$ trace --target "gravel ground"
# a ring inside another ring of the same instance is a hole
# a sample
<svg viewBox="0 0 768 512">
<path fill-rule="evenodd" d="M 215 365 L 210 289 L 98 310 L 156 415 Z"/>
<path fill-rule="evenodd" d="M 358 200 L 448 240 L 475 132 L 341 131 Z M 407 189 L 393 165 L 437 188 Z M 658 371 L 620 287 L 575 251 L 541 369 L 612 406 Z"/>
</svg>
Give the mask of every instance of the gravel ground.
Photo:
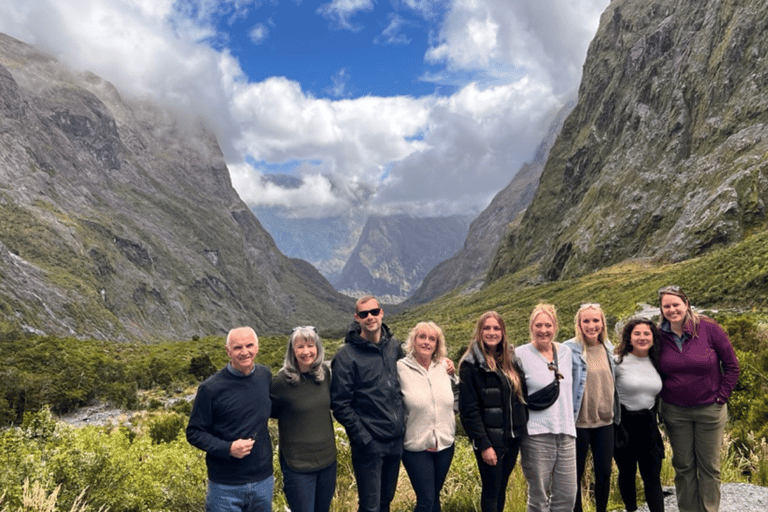
<svg viewBox="0 0 768 512">
<path fill-rule="evenodd" d="M 721 485 L 721 500 L 719 512 L 768 512 L 768 487 L 763 487 L 750 484 L 738 483 L 726 483 Z M 665 495 L 669 491 L 670 494 L 666 496 L 664 501 L 665 507 L 665 512 L 678 512 L 678 509 L 674 489 L 664 487 Z M 646 504 L 639 507 L 638 512 L 649 512 Z"/>
</svg>

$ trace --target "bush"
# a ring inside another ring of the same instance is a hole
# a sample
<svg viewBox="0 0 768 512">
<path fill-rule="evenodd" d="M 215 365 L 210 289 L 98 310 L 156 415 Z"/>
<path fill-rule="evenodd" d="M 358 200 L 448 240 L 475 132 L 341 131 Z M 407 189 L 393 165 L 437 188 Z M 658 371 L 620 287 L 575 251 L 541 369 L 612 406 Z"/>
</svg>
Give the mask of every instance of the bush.
<svg viewBox="0 0 768 512">
<path fill-rule="evenodd" d="M 149 421 L 148 432 L 154 444 L 169 443 L 177 439 L 181 433 L 185 430 L 187 421 L 186 417 L 174 412 L 160 414 Z"/>
</svg>

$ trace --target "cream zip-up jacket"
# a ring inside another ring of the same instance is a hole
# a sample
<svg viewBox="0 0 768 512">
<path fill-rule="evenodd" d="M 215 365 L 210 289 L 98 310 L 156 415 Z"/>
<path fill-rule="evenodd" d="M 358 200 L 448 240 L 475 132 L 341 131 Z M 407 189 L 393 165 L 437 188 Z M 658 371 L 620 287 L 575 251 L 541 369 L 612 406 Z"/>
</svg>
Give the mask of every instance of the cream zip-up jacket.
<svg viewBox="0 0 768 512">
<path fill-rule="evenodd" d="M 455 440 L 454 386 L 457 382 L 457 377 L 448 375 L 443 361 L 432 361 L 429 370 L 420 365 L 413 356 L 409 355 L 397 362 L 398 373 L 405 407 L 406 421 L 404 448 L 409 451 L 442 450 L 451 446 Z"/>
</svg>

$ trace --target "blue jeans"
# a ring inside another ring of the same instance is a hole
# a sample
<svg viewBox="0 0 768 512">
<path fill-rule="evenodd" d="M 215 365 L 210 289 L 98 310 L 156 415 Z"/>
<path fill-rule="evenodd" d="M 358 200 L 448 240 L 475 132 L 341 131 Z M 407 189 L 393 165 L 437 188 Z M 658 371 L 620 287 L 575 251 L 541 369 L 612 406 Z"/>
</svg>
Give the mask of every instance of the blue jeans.
<svg viewBox="0 0 768 512">
<path fill-rule="evenodd" d="M 207 512 L 271 512 L 274 481 L 274 476 L 270 476 L 260 481 L 239 485 L 228 485 L 216 483 L 209 480 L 208 484 L 205 508 Z"/>
<path fill-rule="evenodd" d="M 413 512 L 440 512 L 441 508 L 440 499 L 440 493 L 446 478 L 454 453 L 455 445 L 454 445 L 437 452 L 423 451 L 416 452 L 404 450 L 402 458 L 403 465 L 407 472 L 417 499 L 416 507 Z"/>
<path fill-rule="evenodd" d="M 382 453 L 352 444 L 351 449 L 351 457 L 358 490 L 359 512 L 389 512 L 391 502 L 395 495 L 401 458 L 401 452 L 389 453 Z M 402 440 L 399 440 L 400 446 L 402 446 Z"/>
<path fill-rule="evenodd" d="M 291 512 L 329 512 L 336 485 L 337 464 L 335 461 L 328 467 L 317 471 L 305 473 L 294 471 L 290 469 L 282 456 L 280 456 L 280 465 L 283 476 L 283 489 Z"/>
</svg>

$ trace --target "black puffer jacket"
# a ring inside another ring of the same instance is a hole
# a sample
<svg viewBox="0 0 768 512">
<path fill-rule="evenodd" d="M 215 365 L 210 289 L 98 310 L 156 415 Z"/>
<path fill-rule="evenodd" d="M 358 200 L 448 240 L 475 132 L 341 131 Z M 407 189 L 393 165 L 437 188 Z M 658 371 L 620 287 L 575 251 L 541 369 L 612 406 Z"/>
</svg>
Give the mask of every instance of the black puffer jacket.
<svg viewBox="0 0 768 512">
<path fill-rule="evenodd" d="M 397 370 L 397 360 L 405 355 L 398 341 L 394 338 L 386 325 L 382 324 L 380 342 L 375 344 L 361 337 L 359 324 L 355 322 L 351 325 L 344 344 L 337 352 L 332 361 L 331 398 L 331 407 L 335 418 L 345 429 L 351 442 L 360 445 L 367 445 L 373 440 L 387 442 L 403 437 L 405 427 L 404 408 Z"/>
<path fill-rule="evenodd" d="M 459 369 L 460 380 L 459 393 L 459 411 L 462 424 L 475 449 L 481 451 L 491 447 L 498 451 L 505 448 L 505 438 L 520 437 L 527 434 L 528 411 L 516 394 L 512 392 L 509 380 L 499 371 L 491 371 L 480 349 L 475 345 L 469 353 L 462 359 Z M 524 387 L 525 379 L 519 359 L 514 358 L 513 364 L 521 378 L 521 383 Z"/>
</svg>

